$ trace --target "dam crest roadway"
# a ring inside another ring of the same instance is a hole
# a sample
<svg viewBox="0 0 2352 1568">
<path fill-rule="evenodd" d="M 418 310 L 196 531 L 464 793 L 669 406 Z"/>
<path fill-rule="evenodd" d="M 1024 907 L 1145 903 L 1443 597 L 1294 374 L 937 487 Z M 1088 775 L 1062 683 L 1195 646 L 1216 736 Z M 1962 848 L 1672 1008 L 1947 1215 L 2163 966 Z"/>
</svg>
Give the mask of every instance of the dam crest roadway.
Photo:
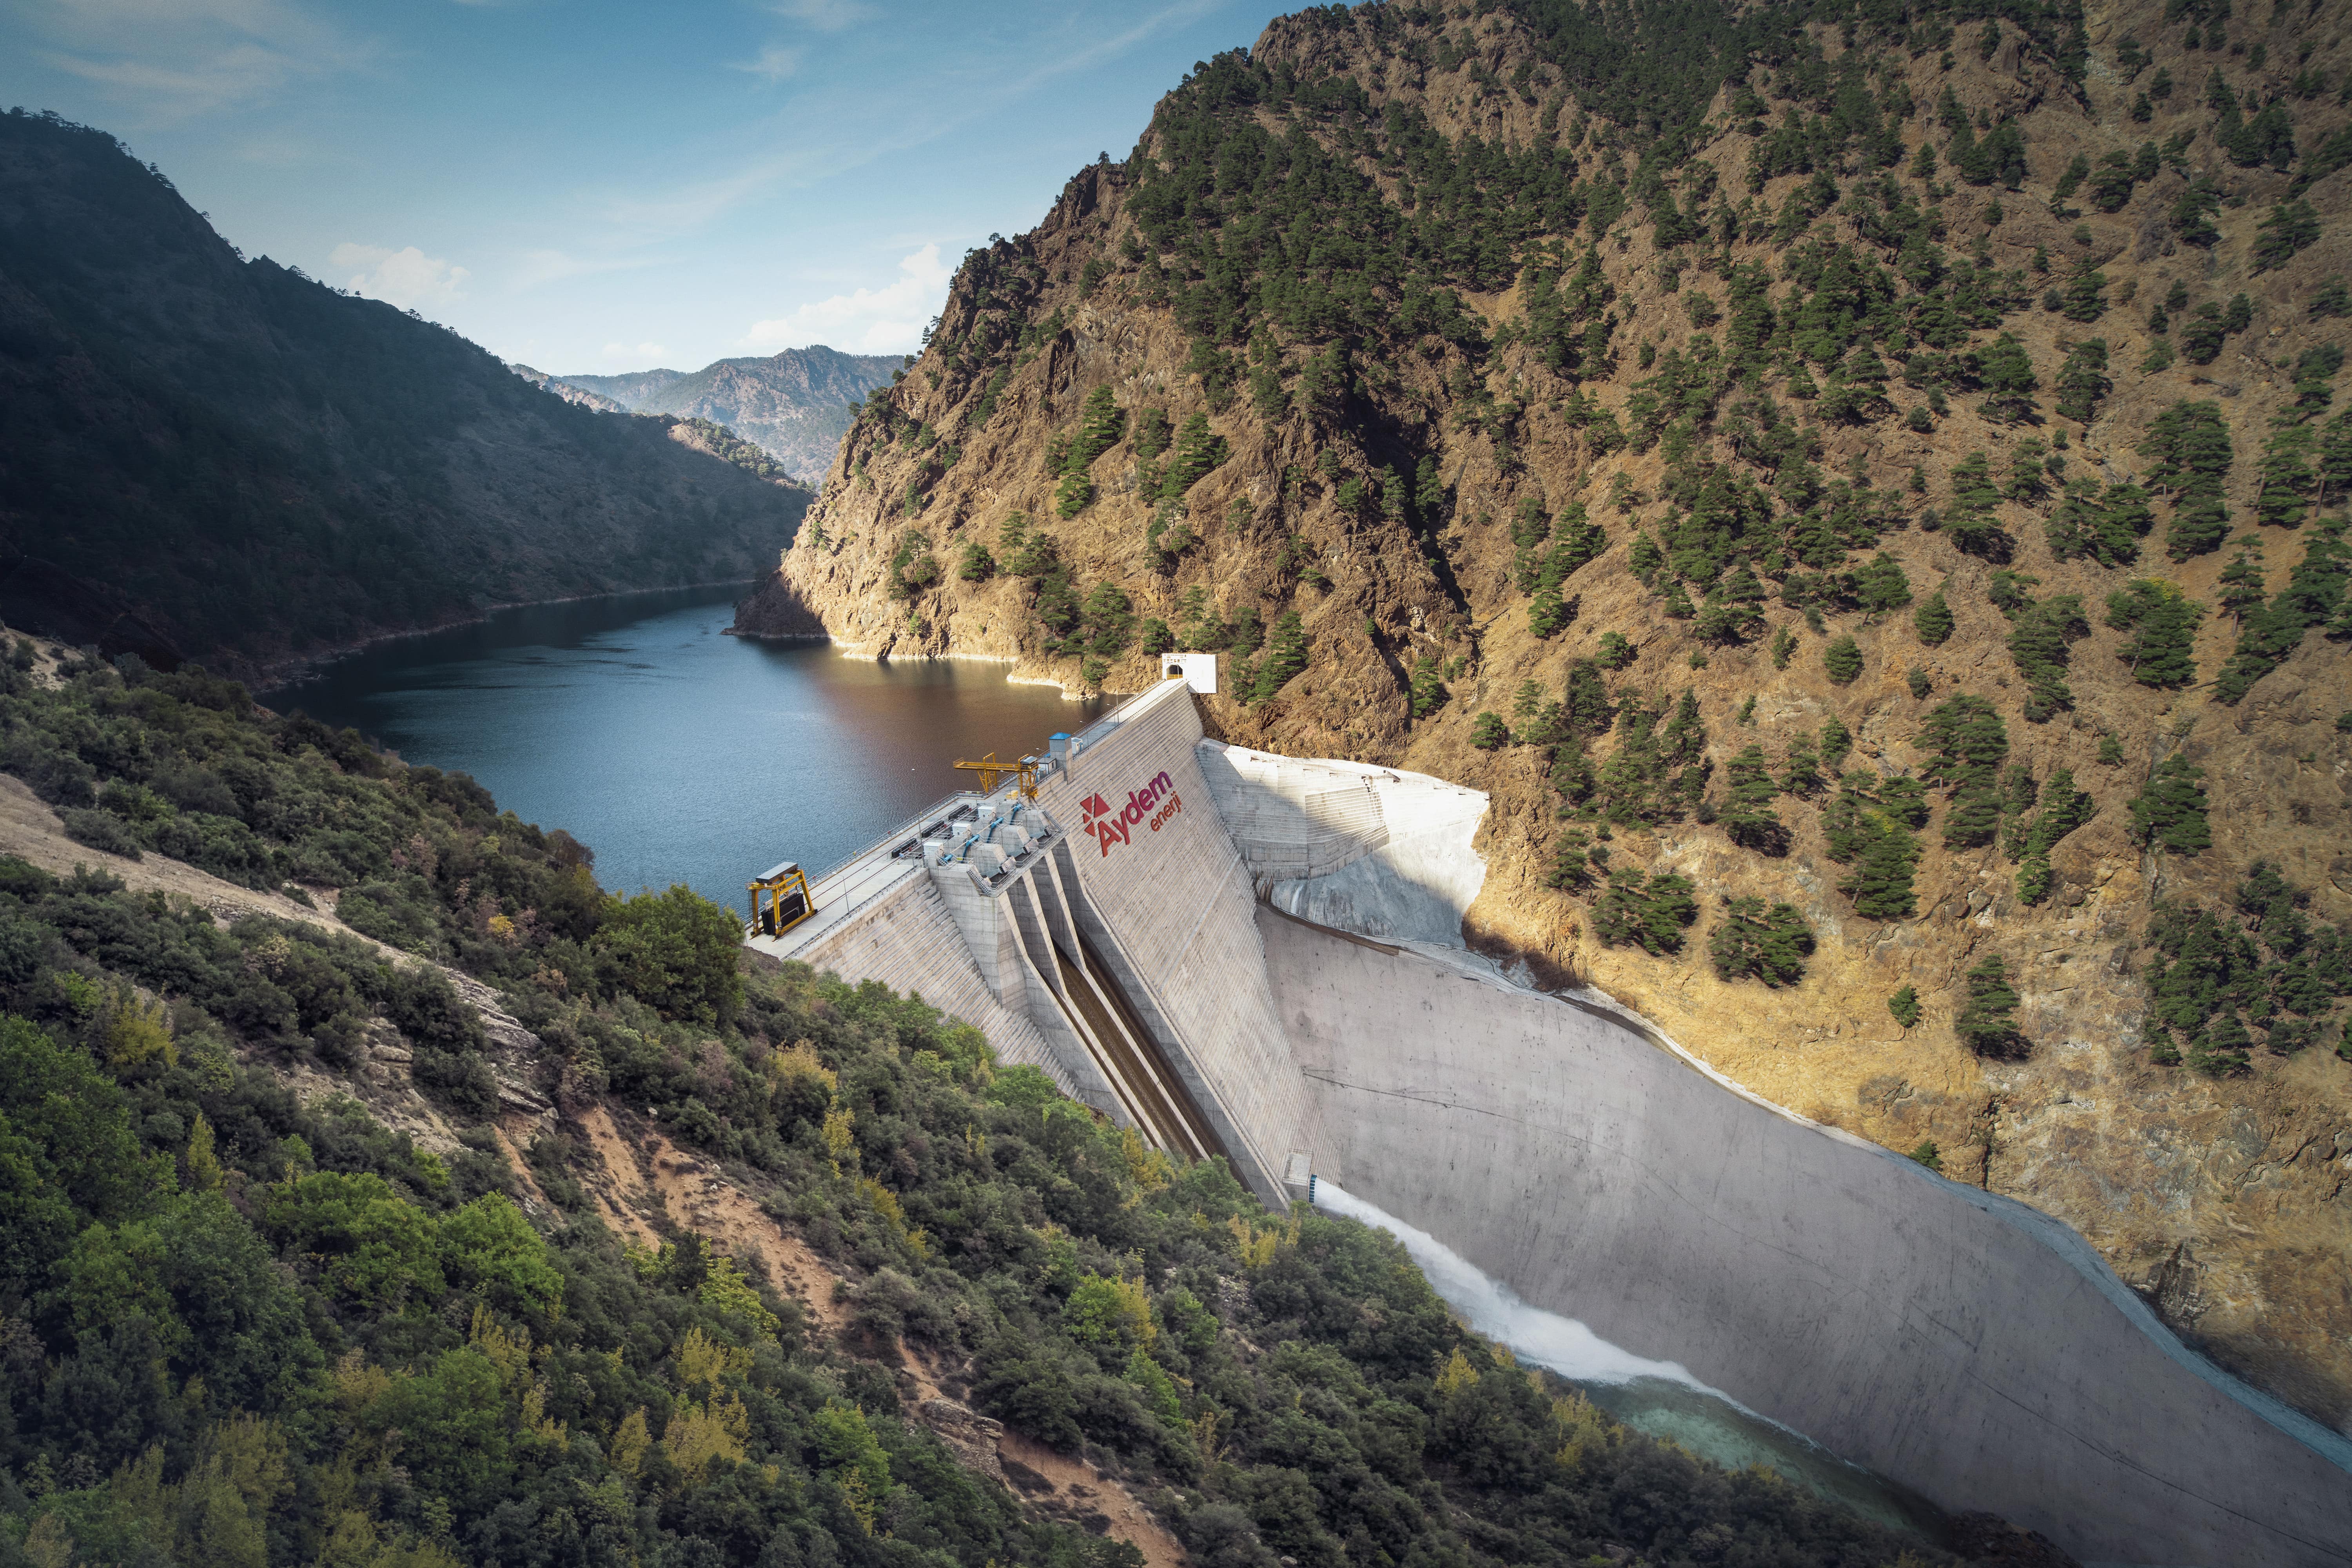
<svg viewBox="0 0 2352 1568">
<path fill-rule="evenodd" d="M 1066 738 L 1036 768 L 1034 799 L 1017 784 L 951 795 L 811 883 L 813 914 L 755 949 L 909 993 L 982 1030 L 1003 1062 L 1034 1064 L 1076 1098 L 1185 1159 L 1218 1154 L 1269 1205 L 1302 1201 L 1318 1177 L 1432 1235 L 1534 1306 L 1578 1321 L 1633 1356 L 1682 1364 L 1707 1385 L 1950 1511 L 1990 1510 L 2044 1534 L 2085 1563 L 2210 1564 L 2221 1568 L 2352 1564 L 2352 1442 L 2221 1372 L 2179 1342 L 2074 1231 L 2029 1206 L 1938 1177 L 1906 1158 L 1741 1090 L 1604 995 L 1531 990 L 1461 945 L 1461 919 L 1485 878 L 1473 843 L 1486 797 L 1433 778 L 1353 763 L 1283 757 L 1207 740 L 1188 679 L 1170 679 Z"/>
</svg>

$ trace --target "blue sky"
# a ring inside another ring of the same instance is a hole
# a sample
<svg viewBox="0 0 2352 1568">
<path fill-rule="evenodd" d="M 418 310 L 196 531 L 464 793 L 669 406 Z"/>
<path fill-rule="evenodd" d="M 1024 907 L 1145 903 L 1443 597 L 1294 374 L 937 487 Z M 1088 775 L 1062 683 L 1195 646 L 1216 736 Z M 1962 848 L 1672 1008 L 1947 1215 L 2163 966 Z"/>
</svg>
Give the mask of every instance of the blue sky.
<svg viewBox="0 0 2352 1568">
<path fill-rule="evenodd" d="M 994 232 L 1019 234 L 1041 218 L 1068 176 L 1103 150 L 1123 157 L 1162 94 L 1199 58 L 1253 41 L 1267 19 L 1293 6 L 1266 0 L 1004 1 L 970 5 L 854 0 L 621 4 L 578 0 L 397 0 L 368 5 L 310 0 L 0 0 L 0 100 L 109 129 L 164 172 L 232 243 L 444 322 L 503 356 L 561 374 L 700 364 L 818 342 L 854 353 L 911 351 L 962 253 Z"/>
</svg>

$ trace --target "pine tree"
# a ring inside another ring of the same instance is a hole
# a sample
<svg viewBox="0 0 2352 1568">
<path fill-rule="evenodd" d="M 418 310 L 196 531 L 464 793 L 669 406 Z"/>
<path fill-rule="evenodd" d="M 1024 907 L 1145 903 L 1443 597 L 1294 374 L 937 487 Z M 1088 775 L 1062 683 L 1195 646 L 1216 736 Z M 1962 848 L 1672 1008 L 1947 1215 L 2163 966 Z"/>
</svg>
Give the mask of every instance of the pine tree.
<svg viewBox="0 0 2352 1568">
<path fill-rule="evenodd" d="M 1118 442 L 1124 431 L 1126 414 L 1117 405 L 1111 387 L 1101 384 L 1089 393 L 1082 407 L 1078 436 L 1072 447 L 1068 462 L 1074 468 L 1082 470 Z"/>
<path fill-rule="evenodd" d="M 1841 889 L 1853 896 L 1855 914 L 1875 920 L 1907 918 L 1916 910 L 1914 878 L 1920 853 L 1919 840 L 1889 815 L 1884 817 L 1864 817 L 1866 838 L 1862 844 L 1855 870 Z"/>
<path fill-rule="evenodd" d="M 1469 738 L 1471 745 L 1482 750 L 1495 750 L 1508 744 L 1511 739 L 1509 729 L 1501 716 L 1491 711 L 1483 710 L 1475 716 Z"/>
<path fill-rule="evenodd" d="M 2260 468 L 2261 486 L 2256 505 L 2257 521 L 2283 528 L 2297 527 L 2309 510 L 2308 494 L 2315 486 L 2315 476 L 2310 460 L 2316 445 L 2317 432 L 2306 425 L 2287 424 L 2275 430 L 2266 444 Z"/>
<path fill-rule="evenodd" d="M 1952 636 L 1955 623 L 1945 596 L 1943 586 L 1939 584 L 1936 591 L 1918 605 L 1913 618 L 1915 631 L 1921 642 L 1931 647 L 1939 646 Z"/>
<path fill-rule="evenodd" d="M 1685 929 L 1696 921 L 1697 911 L 1689 879 L 1673 873 L 1662 873 L 1653 879 L 1632 867 L 1610 870 L 1608 889 L 1593 905 L 1594 933 L 1604 944 L 1640 946 L 1655 957 L 1680 951 Z"/>
<path fill-rule="evenodd" d="M 1876 616 L 1912 603 L 1911 585 L 1900 564 L 1888 553 L 1881 551 L 1855 573 L 1858 603 L 1864 611 Z"/>
<path fill-rule="evenodd" d="M 1161 482 L 1160 494 L 1165 499 L 1180 498 L 1202 477 L 1223 463 L 1229 452 L 1224 438 L 1211 432 L 1205 414 L 1197 412 L 1188 416 L 1178 433 L 1175 445 Z"/>
<path fill-rule="evenodd" d="M 1437 659 L 1433 654 L 1424 653 L 1416 659 L 1412 670 L 1410 697 L 1412 714 L 1415 718 L 1425 718 L 1438 711 L 1447 700 L 1448 693 L 1441 679 Z"/>
<path fill-rule="evenodd" d="M 2138 684 L 2157 688 L 2179 688 L 2194 682 L 2196 671 L 2193 655 L 2194 637 L 2204 613 L 2202 605 L 2186 598 L 2174 583 L 2165 580 L 2136 580 L 2106 599 L 2108 626 L 2135 632 L 2118 649 L 2118 657 L 2127 664 Z"/>
<path fill-rule="evenodd" d="M 1266 655 L 1259 663 L 1255 685 L 1254 700 L 1265 701 L 1307 668 L 1310 657 L 1310 642 L 1304 631 L 1299 611 L 1290 609 L 1278 618 L 1271 633 Z"/>
<path fill-rule="evenodd" d="M 1562 831 L 1554 843 L 1552 858 L 1546 874 L 1546 886 L 1557 889 L 1581 889 L 1591 881 L 1591 855 L 1593 847 L 1588 834 L 1580 829 L 1570 828 Z"/>
<path fill-rule="evenodd" d="M 1788 903 L 1775 903 L 1768 910 L 1760 898 L 1742 897 L 1727 900 L 1723 920 L 1710 936 L 1707 952 L 1719 977 L 1727 982 L 1753 976 L 1774 987 L 1796 984 L 1803 977 L 1805 957 L 1814 950 L 1813 935 L 1797 910 Z"/>
<path fill-rule="evenodd" d="M 1998 559 L 2004 558 L 2009 538 L 1995 516 L 2001 495 L 1992 477 L 1988 458 L 1982 450 L 1973 450 L 1950 472 L 1951 508 L 1943 523 L 1957 547 L 1969 552 Z"/>
<path fill-rule="evenodd" d="M 967 541 L 958 569 L 958 577 L 966 582 L 983 582 L 992 576 L 996 569 L 995 560 L 977 538 Z"/>
<path fill-rule="evenodd" d="M 2092 338 L 2075 345 L 2063 363 L 2055 384 L 2054 410 L 2062 416 L 2087 425 L 2094 419 L 2097 404 L 2105 397 L 2112 385 L 2107 376 L 2108 345 L 2104 338 Z"/>
<path fill-rule="evenodd" d="M 1864 657 L 1854 638 L 1850 636 L 1843 636 L 1832 640 L 1825 648 L 1823 658 L 1824 669 L 1832 682 L 1842 685 L 1850 683 L 1862 673 L 1864 664 Z"/>
<path fill-rule="evenodd" d="M 1915 987 L 1907 983 L 1888 998 L 1887 1004 L 1890 1014 L 1898 1026 L 1906 1030 L 1916 1026 L 1923 1015 Z"/>
<path fill-rule="evenodd" d="M 2021 1000 L 2008 981 L 2004 962 L 1994 953 L 1966 973 L 1967 1000 L 1955 1020 L 1955 1029 L 1963 1044 L 1979 1057 L 2003 1057 L 2016 1054 L 2024 1044 L 2014 1026 L 2014 1015 Z"/>
<path fill-rule="evenodd" d="M 1567 815 L 1571 806 L 1581 804 L 1592 795 L 1597 782 L 1594 769 L 1580 738 L 1571 733 L 1553 746 L 1549 783 L 1567 803 L 1560 807 L 1561 815 Z"/>
<path fill-rule="evenodd" d="M 2296 253 L 2317 240 L 2322 230 L 2318 216 L 2306 200 L 2295 199 L 2279 202 L 2262 224 L 2252 253 L 2256 275 L 2284 266 Z"/>
<path fill-rule="evenodd" d="M 2013 335 L 2004 331 L 1996 341 L 1982 351 L 1980 379 L 1988 394 L 1980 409 L 1988 419 L 2011 423 L 2030 417 L 2039 405 L 2032 395 L 2039 386 L 2029 353 Z"/>
<path fill-rule="evenodd" d="M 1833 715 L 1824 721 L 1820 732 L 1819 750 L 1822 765 L 1833 772 L 1840 769 L 1852 746 L 1852 735 L 1846 725 Z"/>
<path fill-rule="evenodd" d="M 1989 843 L 1999 828 L 2002 808 L 1998 775 L 2010 750 L 2004 723 L 1990 704 L 1980 698 L 1960 693 L 1930 713 L 1914 743 L 1935 753 L 1925 775 L 1949 787 L 1952 795 L 1942 828 L 1945 845 L 1955 849 Z"/>
<path fill-rule="evenodd" d="M 1768 853 L 1779 853 L 1785 847 L 1786 831 L 1771 806 L 1779 789 L 1771 777 L 1760 746 L 1751 743 L 1732 759 L 1727 770 L 1727 803 L 1718 820 L 1735 843 Z"/>
<path fill-rule="evenodd" d="M 2129 805 L 2133 837 L 2144 844 L 2153 843 L 2176 853 L 2195 855 L 2211 845 L 2202 771 L 2176 752 L 2159 763 L 2141 793 Z"/>
<path fill-rule="evenodd" d="M 2266 601 L 2266 577 L 2259 537 L 2251 534 L 2240 537 L 2238 552 L 2221 574 L 2221 604 L 2223 610 L 2231 616 L 2234 624 L 2242 626 L 2248 612 L 2259 609 Z"/>
<path fill-rule="evenodd" d="M 1570 665 L 1565 680 L 1563 706 L 1567 729 L 1580 736 L 1594 736 L 1604 732 L 1613 724 L 1616 710 L 1594 661 L 1580 659 Z"/>
</svg>

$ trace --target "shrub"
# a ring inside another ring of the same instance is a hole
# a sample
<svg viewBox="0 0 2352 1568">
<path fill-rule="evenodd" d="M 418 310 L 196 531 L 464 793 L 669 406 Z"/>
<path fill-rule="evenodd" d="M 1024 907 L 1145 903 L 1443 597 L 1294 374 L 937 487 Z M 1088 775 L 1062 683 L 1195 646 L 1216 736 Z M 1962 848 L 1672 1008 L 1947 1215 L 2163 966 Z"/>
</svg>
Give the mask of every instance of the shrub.
<svg viewBox="0 0 2352 1568">
<path fill-rule="evenodd" d="M 743 934 L 738 917 L 680 883 L 665 891 L 611 900 L 591 945 L 607 982 L 635 994 L 666 1016 L 713 1026 L 732 1022 L 742 997 L 742 982 L 737 964 Z"/>
</svg>

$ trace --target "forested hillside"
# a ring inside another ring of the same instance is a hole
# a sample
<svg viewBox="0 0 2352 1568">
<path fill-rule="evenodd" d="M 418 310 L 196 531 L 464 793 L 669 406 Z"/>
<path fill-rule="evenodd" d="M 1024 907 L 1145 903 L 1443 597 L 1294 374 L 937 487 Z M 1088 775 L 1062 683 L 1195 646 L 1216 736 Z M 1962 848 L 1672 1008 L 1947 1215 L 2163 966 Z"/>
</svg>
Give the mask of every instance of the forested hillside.
<svg viewBox="0 0 2352 1568">
<path fill-rule="evenodd" d="M 887 657 L 989 654 L 1072 685 L 1135 689 L 1170 646 L 1225 654 L 1213 719 L 1234 741 L 1404 764 L 1489 790 L 1488 879 L 1466 934 L 1548 984 L 1591 979 L 1756 1090 L 2071 1222 L 2195 1344 L 2328 1422 L 2352 1427 L 2352 1300 L 2341 1289 L 2352 1123 L 2346 784 L 2352 769 L 2346 523 L 2352 437 L 2341 370 L 2352 327 L 2352 56 L 2340 10 L 2310 1 L 2128 0 L 2109 5 L 1509 2 L 1314 9 L 1194 69 L 1126 160 L 1082 171 L 1036 232 L 970 254 L 916 368 L 868 401 L 782 570 L 738 616 L 748 632 L 814 612 L 839 641 Z"/>
<path fill-rule="evenodd" d="M 343 295 L 265 258 L 243 259 L 153 171 L 101 132 L 15 110 L 0 118 L 0 610 L 12 622 L 157 658 L 173 649 L 242 670 L 478 613 L 489 605 L 667 584 L 749 579 L 770 566 L 809 499 L 671 437 L 717 440 L 680 422 L 603 417 L 526 384 L 474 344 L 383 304 Z"/>
<path fill-rule="evenodd" d="M 585 847 L 519 820 L 465 776 L 403 765 L 201 672 L 40 658 L 25 643 L 0 663 L 0 1564 L 531 1568 L 535 1565 L 1137 1565 L 1202 1564 L 1739 1563 L 1786 1568 L 1930 1568 L 1949 1553 L 1859 1522 L 1754 1469 L 1730 1474 L 1629 1430 L 1457 1328 L 1397 1245 L 1347 1220 L 1268 1216 L 1219 1161 L 1181 1169 L 1055 1092 L 1036 1068 L 995 1069 L 981 1037 L 915 1001 L 744 958 L 735 917 L 679 888 L 623 900 L 597 889 Z M 2001 1563 L 2063 1562 L 1996 1521 L 1957 1521 L 1951 1542 Z M 97 856 L 62 842 L 26 784 Z"/>
</svg>

